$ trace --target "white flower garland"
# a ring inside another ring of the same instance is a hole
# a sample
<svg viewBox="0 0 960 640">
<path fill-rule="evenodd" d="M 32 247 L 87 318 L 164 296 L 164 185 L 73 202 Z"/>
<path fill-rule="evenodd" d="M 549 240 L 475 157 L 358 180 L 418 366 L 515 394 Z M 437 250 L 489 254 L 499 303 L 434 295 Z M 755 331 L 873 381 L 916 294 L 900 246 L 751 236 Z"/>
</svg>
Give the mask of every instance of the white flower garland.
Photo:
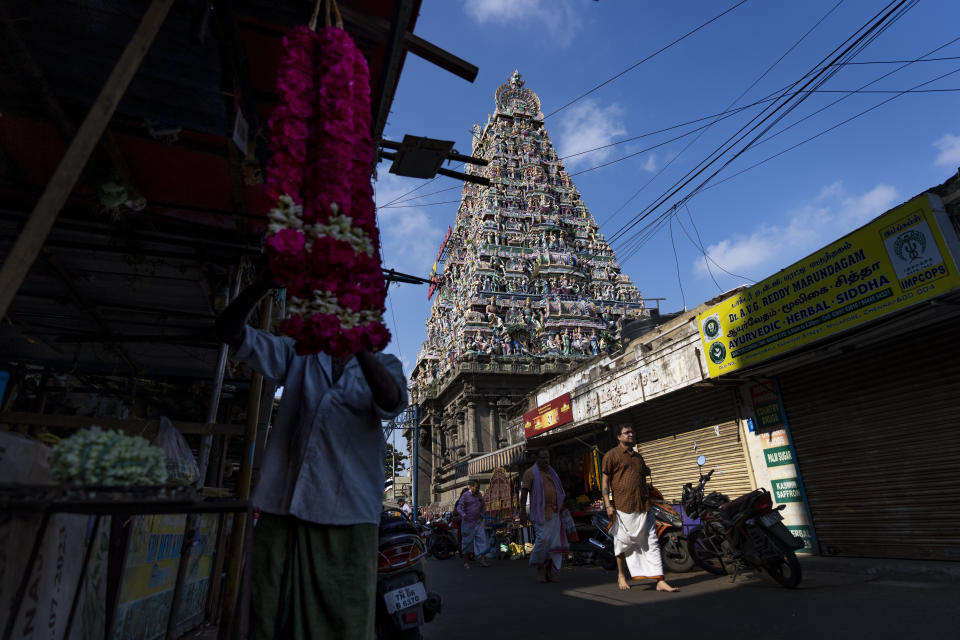
<svg viewBox="0 0 960 640">
<path fill-rule="evenodd" d="M 295 203 L 291 197 L 283 194 L 278 200 L 278 206 L 269 211 L 269 231 L 272 235 L 286 228 L 293 228 L 303 231 L 306 236 L 306 248 L 308 252 L 312 247 L 312 240 L 326 236 L 348 243 L 357 252 L 372 257 L 374 250 L 373 243 L 366 232 L 361 228 L 353 226 L 353 217 L 338 214 L 339 209 L 335 202 L 330 207 L 335 215 L 331 216 L 326 224 L 305 225 L 302 217 L 303 207 Z"/>
</svg>

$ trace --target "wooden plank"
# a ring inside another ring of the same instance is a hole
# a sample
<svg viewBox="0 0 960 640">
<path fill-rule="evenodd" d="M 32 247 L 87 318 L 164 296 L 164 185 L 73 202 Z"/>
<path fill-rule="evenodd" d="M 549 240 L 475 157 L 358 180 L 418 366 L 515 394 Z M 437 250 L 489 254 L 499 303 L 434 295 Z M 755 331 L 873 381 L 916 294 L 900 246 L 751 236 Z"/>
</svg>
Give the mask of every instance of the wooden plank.
<svg viewBox="0 0 960 640">
<path fill-rule="evenodd" d="M 474 81 L 478 73 L 478 68 L 474 65 L 408 31 L 403 35 L 405 48 L 410 52 L 439 67 L 470 82 Z M 340 9 L 346 24 L 356 31 L 374 39 L 379 42 L 384 42 L 388 40 L 391 28 L 390 22 L 371 14 L 365 13 L 347 6 L 341 6 Z"/>
<path fill-rule="evenodd" d="M 38 255 L 58 215 L 66 202 L 92 153 L 102 136 L 124 94 L 173 4 L 174 0 L 152 0 L 137 29 L 118 61 L 75 136 L 0 270 L 0 317 L 6 314 L 13 299 Z"/>
<path fill-rule="evenodd" d="M 137 435 L 160 425 L 159 420 L 129 419 L 125 420 L 101 417 L 56 415 L 25 412 L 0 412 L 0 424 L 31 425 L 72 429 L 81 429 L 96 425 L 106 429 L 118 429 Z M 244 432 L 244 425 L 175 421 L 171 421 L 174 427 L 184 434 L 203 434 L 238 435 Z"/>
</svg>

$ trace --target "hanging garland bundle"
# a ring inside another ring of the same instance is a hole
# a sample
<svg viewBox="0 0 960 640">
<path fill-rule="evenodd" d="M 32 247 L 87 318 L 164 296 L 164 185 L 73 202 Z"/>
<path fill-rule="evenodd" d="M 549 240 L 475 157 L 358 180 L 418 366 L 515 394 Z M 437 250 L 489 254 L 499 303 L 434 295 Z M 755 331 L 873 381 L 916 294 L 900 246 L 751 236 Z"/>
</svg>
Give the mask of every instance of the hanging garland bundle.
<svg viewBox="0 0 960 640">
<path fill-rule="evenodd" d="M 369 173 L 375 149 L 371 138 L 369 71 L 364 57 L 344 29 L 330 26 L 317 30 L 295 27 L 284 39 L 285 52 L 278 70 L 277 88 L 280 100 L 269 121 L 273 155 L 267 170 L 266 193 L 277 204 L 271 211 L 266 248 L 275 282 L 287 289 L 289 315 L 280 325 L 281 331 L 295 339 L 297 354 L 324 352 L 334 356 L 348 356 L 362 348 L 377 351 L 385 347 L 391 337 L 382 320 L 386 288 L 380 265 L 379 239 Z"/>
</svg>

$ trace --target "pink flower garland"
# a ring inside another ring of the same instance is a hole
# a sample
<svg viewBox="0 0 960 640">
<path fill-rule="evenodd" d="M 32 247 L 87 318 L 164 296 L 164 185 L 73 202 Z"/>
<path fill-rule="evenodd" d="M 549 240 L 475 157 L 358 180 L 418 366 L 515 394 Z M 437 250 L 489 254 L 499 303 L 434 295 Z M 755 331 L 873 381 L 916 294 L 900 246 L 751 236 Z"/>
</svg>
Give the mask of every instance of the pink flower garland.
<svg viewBox="0 0 960 640">
<path fill-rule="evenodd" d="M 324 352 L 337 356 L 351 355 L 360 349 L 382 350 L 391 338 L 382 321 L 386 290 L 379 257 L 379 239 L 370 177 L 374 148 L 370 133 L 369 71 L 364 57 L 344 30 L 329 26 L 318 33 L 298 26 L 284 39 L 285 55 L 279 66 L 277 84 L 280 101 L 269 122 L 274 154 L 267 171 L 267 194 L 278 203 L 270 214 L 271 223 L 266 247 L 275 281 L 287 288 L 289 316 L 281 324 L 281 330 L 295 339 L 298 354 Z"/>
</svg>

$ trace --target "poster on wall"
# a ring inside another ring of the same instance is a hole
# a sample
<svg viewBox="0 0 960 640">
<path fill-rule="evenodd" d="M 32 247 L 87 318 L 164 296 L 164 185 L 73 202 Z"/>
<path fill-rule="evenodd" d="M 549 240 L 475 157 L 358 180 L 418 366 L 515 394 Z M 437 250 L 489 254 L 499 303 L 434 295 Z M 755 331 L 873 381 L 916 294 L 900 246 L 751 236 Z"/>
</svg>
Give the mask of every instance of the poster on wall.
<svg viewBox="0 0 960 640">
<path fill-rule="evenodd" d="M 150 640 L 164 637 L 181 555 L 186 515 L 181 514 L 136 516 L 132 519 L 130 537 L 113 631 L 114 639 L 135 638 Z M 218 521 L 217 514 L 202 514 L 198 520 L 198 527 L 184 585 L 178 626 L 182 627 L 203 611 L 213 561 Z"/>
<path fill-rule="evenodd" d="M 945 293 L 960 287 L 960 279 L 955 258 L 956 236 L 936 196 L 923 195 L 895 208 L 848 235 L 766 279 L 706 310 L 698 316 L 698 324 L 710 375 L 716 377 L 765 360 Z"/>
</svg>

